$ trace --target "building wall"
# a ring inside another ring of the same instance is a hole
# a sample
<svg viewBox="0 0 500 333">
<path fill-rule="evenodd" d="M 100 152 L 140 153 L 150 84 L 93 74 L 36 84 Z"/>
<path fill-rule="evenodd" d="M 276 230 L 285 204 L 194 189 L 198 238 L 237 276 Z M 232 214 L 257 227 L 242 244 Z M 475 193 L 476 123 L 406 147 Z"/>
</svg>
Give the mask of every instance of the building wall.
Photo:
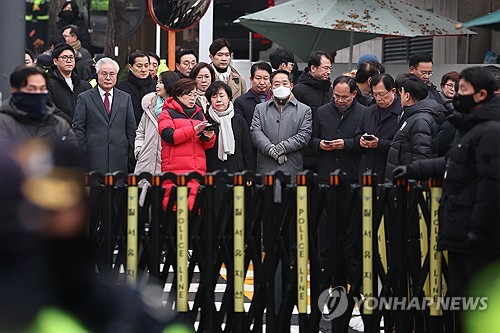
<svg viewBox="0 0 500 333">
<path fill-rule="evenodd" d="M 500 10 L 500 0 L 401 0 L 412 5 L 461 22 L 466 22 L 496 10 Z M 466 36 L 447 36 L 445 37 L 435 37 L 433 45 L 433 56 L 435 64 L 444 64 L 465 63 L 467 38 Z M 472 28 L 478 34 L 470 37 L 470 44 L 469 63 L 483 63 L 485 52 L 491 50 L 500 55 L 500 32 L 492 31 L 481 28 Z M 382 56 L 382 43 L 380 38 L 353 46 L 353 62 L 356 62 L 360 54 L 371 53 L 376 54 L 381 60 Z M 349 55 L 348 49 L 344 49 L 337 52 L 336 62 L 347 63 Z"/>
</svg>

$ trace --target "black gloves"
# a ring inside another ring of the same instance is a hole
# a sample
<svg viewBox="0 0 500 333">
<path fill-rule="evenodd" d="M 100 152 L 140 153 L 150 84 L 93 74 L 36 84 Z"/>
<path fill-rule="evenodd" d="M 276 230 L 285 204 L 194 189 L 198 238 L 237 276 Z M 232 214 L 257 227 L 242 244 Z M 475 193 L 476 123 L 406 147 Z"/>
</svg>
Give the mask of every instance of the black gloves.
<svg viewBox="0 0 500 333">
<path fill-rule="evenodd" d="M 393 171 L 393 175 L 394 179 L 398 179 L 408 177 L 408 169 L 409 167 L 405 165 L 399 165 L 401 166 L 397 166 Z"/>
</svg>

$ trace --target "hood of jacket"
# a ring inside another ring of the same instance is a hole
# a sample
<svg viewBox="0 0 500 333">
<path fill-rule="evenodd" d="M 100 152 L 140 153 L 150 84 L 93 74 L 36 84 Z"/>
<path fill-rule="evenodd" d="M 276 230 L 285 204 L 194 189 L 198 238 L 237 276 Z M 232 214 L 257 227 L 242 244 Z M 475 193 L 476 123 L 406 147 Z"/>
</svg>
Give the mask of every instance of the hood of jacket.
<svg viewBox="0 0 500 333">
<path fill-rule="evenodd" d="M 483 103 L 475 110 L 471 112 L 466 114 L 455 111 L 453 113 L 449 118 L 451 123 L 457 128 L 462 130 L 467 129 L 472 127 L 476 124 L 485 121 L 492 120 L 496 121 L 500 121 L 500 96 L 495 96 L 487 101 Z"/>
<path fill-rule="evenodd" d="M 304 72 L 298 79 L 297 84 L 302 84 L 310 86 L 314 88 L 314 89 L 327 91 L 330 89 L 331 83 L 330 79 L 326 80 L 319 80 L 313 76 L 310 72 Z"/>
<path fill-rule="evenodd" d="M 10 115 L 15 119 L 21 122 L 26 123 L 38 123 L 40 120 L 34 120 L 31 118 L 29 113 L 18 109 L 11 100 L 11 98 L 7 98 L 0 107 L 0 113 L 4 113 Z M 42 120 L 42 122 L 46 121 L 55 111 L 55 105 L 49 97 L 46 104 L 47 113 Z"/>
<path fill-rule="evenodd" d="M 431 99 L 427 98 L 424 99 L 411 106 L 403 108 L 404 112 L 404 116 L 402 116 L 406 119 L 417 113 L 427 113 L 431 114 L 437 121 L 439 119 L 439 115 L 436 109 L 435 104 L 437 102 Z"/>
<path fill-rule="evenodd" d="M 142 109 L 146 112 L 152 112 L 153 115 L 156 104 L 158 96 L 157 96 L 156 92 L 152 92 L 147 94 L 142 98 L 141 103 Z"/>
</svg>

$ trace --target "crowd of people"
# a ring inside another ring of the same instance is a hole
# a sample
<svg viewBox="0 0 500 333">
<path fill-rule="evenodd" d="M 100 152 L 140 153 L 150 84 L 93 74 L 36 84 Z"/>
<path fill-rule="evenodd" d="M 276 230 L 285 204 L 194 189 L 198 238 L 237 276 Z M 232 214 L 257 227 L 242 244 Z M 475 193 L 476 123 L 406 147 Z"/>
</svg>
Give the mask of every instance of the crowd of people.
<svg viewBox="0 0 500 333">
<path fill-rule="evenodd" d="M 450 251 L 450 292 L 461 296 L 472 277 L 481 267 L 498 258 L 500 230 L 498 222 L 500 153 L 496 140 L 500 134 L 499 100 L 500 88 L 500 68 L 493 66 L 467 68 L 460 73 L 453 71 L 443 75 L 437 88 L 430 80 L 433 73 L 433 60 L 428 54 L 415 54 L 409 60 L 407 72 L 392 77 L 374 55 L 363 55 L 353 70 L 331 80 L 333 60 L 329 52 L 313 51 L 303 72 L 299 72 L 292 53 L 284 49 L 274 51 L 267 62 L 253 63 L 249 75 L 251 87 L 247 89 L 245 75 L 231 66 L 232 46 L 223 38 L 214 40 L 209 49 L 211 63 L 199 62 L 194 50 L 182 49 L 176 54 L 174 71 L 162 70 L 159 57 L 153 53 L 138 50 L 129 54 L 126 79 L 118 80 L 121 66 L 112 58 L 102 57 L 93 64 L 85 31 L 75 23 L 73 2 L 68 2 L 60 13 L 59 28 L 49 51 L 36 57 L 27 49 L 24 66 L 16 68 L 11 75 L 12 97 L 4 101 L 0 109 L 0 141 L 16 142 L 40 139 L 53 146 L 70 145 L 82 153 L 82 169 L 107 173 L 116 171 L 184 174 L 194 171 L 202 174 L 219 170 L 232 173 L 248 170 L 263 174 L 279 170 L 294 176 L 305 168 L 317 172 L 321 181 L 328 181 L 330 173 L 338 169 L 345 171 L 350 183 L 358 183 L 365 171 L 372 171 L 380 185 L 401 177 L 422 178 L 432 176 L 444 178 L 439 247 Z M 189 207 L 192 208 L 199 184 L 193 179 L 188 185 L 190 189 Z M 142 180 L 140 205 L 144 203 L 149 184 Z M 165 182 L 164 206 L 168 201 L 172 183 Z"/>
</svg>

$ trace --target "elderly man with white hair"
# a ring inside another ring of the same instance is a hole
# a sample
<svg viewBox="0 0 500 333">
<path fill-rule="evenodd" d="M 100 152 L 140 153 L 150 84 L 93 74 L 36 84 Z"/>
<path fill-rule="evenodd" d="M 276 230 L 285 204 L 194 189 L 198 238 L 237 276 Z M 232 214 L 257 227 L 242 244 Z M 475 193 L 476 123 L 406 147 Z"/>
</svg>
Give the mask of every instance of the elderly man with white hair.
<svg viewBox="0 0 500 333">
<path fill-rule="evenodd" d="M 81 148 L 88 160 L 88 167 L 90 171 L 94 170 L 106 173 L 115 171 L 132 172 L 131 167 L 134 163 L 133 153 L 136 125 L 131 96 L 115 87 L 117 80 L 119 69 L 118 63 L 112 59 L 106 57 L 99 60 L 96 64 L 97 79 L 98 83 L 96 87 L 83 93 L 78 96 L 73 122 L 74 130 Z"/>
</svg>

